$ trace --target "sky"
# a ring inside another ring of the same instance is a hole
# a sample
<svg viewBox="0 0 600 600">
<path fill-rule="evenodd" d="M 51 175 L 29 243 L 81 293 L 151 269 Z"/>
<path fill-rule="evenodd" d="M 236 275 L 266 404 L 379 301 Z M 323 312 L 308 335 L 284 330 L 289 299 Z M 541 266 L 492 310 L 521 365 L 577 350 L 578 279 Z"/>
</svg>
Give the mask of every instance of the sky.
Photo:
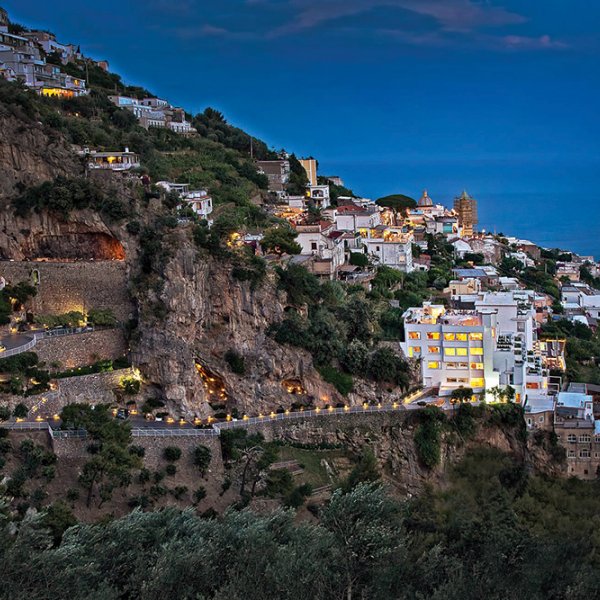
<svg viewBox="0 0 600 600">
<path fill-rule="evenodd" d="M 322 174 L 339 174 L 357 193 L 373 198 L 397 192 L 418 196 L 425 187 L 436 201 L 447 203 L 465 187 L 480 201 L 481 222 L 489 227 L 536 233 L 535 219 L 542 219 L 550 237 L 555 220 L 582 228 L 558 234 L 600 254 L 600 161 L 598 100 L 600 93 L 600 2 L 596 0 L 213 0 L 105 0 L 100 4 L 68 0 L 0 0 L 14 21 L 55 31 L 61 41 L 80 43 L 85 54 L 106 60 L 128 82 L 141 85 L 194 113 L 210 105 L 224 112 L 228 120 L 275 147 L 318 158 Z M 592 205 L 592 217 L 569 210 L 584 201 Z"/>
</svg>

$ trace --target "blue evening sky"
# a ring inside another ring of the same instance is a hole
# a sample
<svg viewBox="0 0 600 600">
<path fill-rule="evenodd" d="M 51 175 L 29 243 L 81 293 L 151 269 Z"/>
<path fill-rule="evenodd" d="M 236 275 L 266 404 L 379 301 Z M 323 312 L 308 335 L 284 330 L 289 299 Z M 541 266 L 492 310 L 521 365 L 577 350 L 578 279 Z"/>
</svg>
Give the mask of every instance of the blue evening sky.
<svg viewBox="0 0 600 600">
<path fill-rule="evenodd" d="M 533 202 L 535 213 L 561 211 L 555 218 L 568 219 L 563 208 L 586 202 L 600 206 L 599 106 L 600 80 L 600 2 L 596 0 L 213 0 L 105 0 L 100 3 L 69 0 L 0 0 L 15 21 L 55 31 L 61 40 L 80 43 L 85 54 L 104 59 L 129 82 L 142 85 L 195 113 L 210 105 L 223 111 L 228 119 L 276 147 L 319 158 L 322 173 L 340 174 L 354 190 L 370 198 L 397 191 L 417 195 L 426 186 L 435 200 L 447 202 L 464 187 L 479 198 L 483 223 L 504 228 L 539 217 L 523 210 L 523 203 Z"/>
</svg>

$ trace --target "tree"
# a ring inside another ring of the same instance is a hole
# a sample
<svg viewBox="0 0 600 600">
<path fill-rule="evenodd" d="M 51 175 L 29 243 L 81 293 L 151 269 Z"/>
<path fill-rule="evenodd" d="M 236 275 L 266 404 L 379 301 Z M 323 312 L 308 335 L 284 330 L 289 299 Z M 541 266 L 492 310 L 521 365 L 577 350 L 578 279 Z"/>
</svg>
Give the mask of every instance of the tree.
<svg viewBox="0 0 600 600">
<path fill-rule="evenodd" d="M 452 403 L 459 402 L 457 403 L 468 402 L 472 400 L 473 394 L 473 389 L 469 387 L 460 386 L 459 388 L 453 389 L 451 395 L 451 399 Z"/>
<path fill-rule="evenodd" d="M 175 462 L 181 458 L 182 452 L 180 448 L 175 446 L 166 446 L 163 452 L 163 456 L 167 461 L 171 462 Z"/>
<path fill-rule="evenodd" d="M 295 240 L 297 234 L 291 228 L 282 226 L 280 227 L 267 229 L 264 233 L 263 239 L 260 242 L 263 249 L 267 252 L 273 252 L 279 255 L 286 253 L 293 255 L 300 254 L 302 248 Z"/>
<path fill-rule="evenodd" d="M 417 202 L 411 197 L 401 194 L 393 194 L 377 199 L 376 204 L 380 206 L 390 208 L 395 212 L 400 212 L 406 214 L 408 210 L 416 208 Z"/>
<path fill-rule="evenodd" d="M 104 326 L 111 327 L 116 325 L 117 321 L 112 310 L 112 309 L 107 308 L 105 309 L 91 309 L 88 313 L 88 322 L 92 323 L 97 326 Z"/>
<path fill-rule="evenodd" d="M 368 377 L 376 381 L 384 383 L 391 383 L 399 385 L 405 390 L 408 386 L 408 365 L 388 347 L 380 347 L 370 357 L 367 372 Z"/>
<path fill-rule="evenodd" d="M 350 255 L 349 264 L 352 265 L 362 267 L 367 267 L 369 264 L 369 259 L 367 255 L 360 252 L 351 252 Z"/>
<path fill-rule="evenodd" d="M 17 404 L 13 412 L 13 416 L 16 418 L 22 419 L 26 418 L 29 412 L 29 411 L 28 407 L 24 404 L 22 403 L 18 403 L 20 404 Z"/>
<path fill-rule="evenodd" d="M 202 477 L 206 477 L 205 476 L 211 461 L 212 455 L 210 448 L 200 445 L 194 449 L 193 454 L 193 459 L 194 465 L 198 467 Z"/>
<path fill-rule="evenodd" d="M 340 359 L 343 367 L 351 374 L 361 375 L 365 373 L 368 363 L 368 348 L 363 342 L 358 339 L 354 339 L 344 350 Z"/>
<path fill-rule="evenodd" d="M 380 473 L 376 458 L 371 449 L 365 448 L 362 452 L 357 463 L 341 486 L 342 490 L 347 493 L 361 483 L 372 483 L 380 480 Z"/>
</svg>

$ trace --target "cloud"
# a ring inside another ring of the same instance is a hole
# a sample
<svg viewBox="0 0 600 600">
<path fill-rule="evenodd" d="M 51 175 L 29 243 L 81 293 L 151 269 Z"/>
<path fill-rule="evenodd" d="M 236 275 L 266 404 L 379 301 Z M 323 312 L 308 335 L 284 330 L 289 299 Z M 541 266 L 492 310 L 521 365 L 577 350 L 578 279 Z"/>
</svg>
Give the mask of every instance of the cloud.
<svg viewBox="0 0 600 600">
<path fill-rule="evenodd" d="M 447 31 L 459 31 L 466 32 L 481 27 L 497 27 L 524 23 L 527 19 L 523 16 L 500 7 L 496 7 L 486 4 L 475 3 L 471 0 L 290 0 L 290 4 L 296 11 L 295 17 L 290 21 L 274 29 L 270 34 L 275 37 L 314 28 L 344 17 L 360 15 L 378 7 L 396 8 L 434 19 L 440 28 Z M 250 5 L 264 5 L 266 0 L 247 0 Z"/>
<path fill-rule="evenodd" d="M 513 35 L 508 35 L 498 39 L 506 49 L 514 50 L 527 49 L 525 50 L 548 49 L 565 49 L 569 47 L 567 43 L 553 39 L 548 35 L 544 35 L 537 37 L 533 37 Z"/>
</svg>

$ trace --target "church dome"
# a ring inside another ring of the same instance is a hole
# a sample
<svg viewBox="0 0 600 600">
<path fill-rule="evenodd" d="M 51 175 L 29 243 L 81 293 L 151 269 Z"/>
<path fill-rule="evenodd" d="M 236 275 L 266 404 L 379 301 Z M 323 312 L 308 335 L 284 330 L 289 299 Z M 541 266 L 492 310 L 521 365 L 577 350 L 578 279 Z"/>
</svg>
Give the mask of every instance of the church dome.
<svg viewBox="0 0 600 600">
<path fill-rule="evenodd" d="M 427 190 L 424 190 L 423 194 L 419 201 L 418 202 L 418 206 L 421 207 L 431 207 L 433 206 L 433 202 L 431 198 L 429 196 Z"/>
</svg>

